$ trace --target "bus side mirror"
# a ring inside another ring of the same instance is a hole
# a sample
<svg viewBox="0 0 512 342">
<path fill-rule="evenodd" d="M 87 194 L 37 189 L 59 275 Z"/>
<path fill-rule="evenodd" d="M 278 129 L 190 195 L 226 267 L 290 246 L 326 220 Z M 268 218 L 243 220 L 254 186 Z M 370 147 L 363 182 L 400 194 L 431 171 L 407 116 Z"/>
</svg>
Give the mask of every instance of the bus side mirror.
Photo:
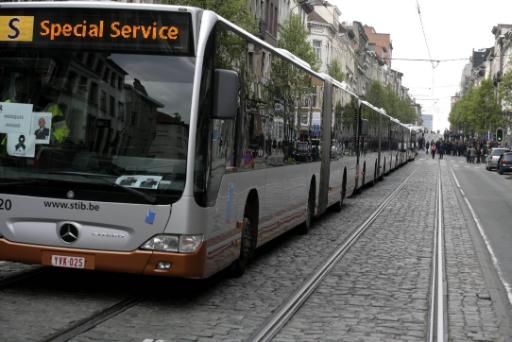
<svg viewBox="0 0 512 342">
<path fill-rule="evenodd" d="M 212 118 L 217 119 L 233 119 L 237 116 L 238 104 L 239 81 L 238 74 L 233 70 L 215 69 L 214 76 L 214 97 L 212 113 Z"/>
<path fill-rule="evenodd" d="M 367 119 L 361 119 L 360 135 L 363 136 L 367 136 L 369 132 L 369 123 Z"/>
</svg>

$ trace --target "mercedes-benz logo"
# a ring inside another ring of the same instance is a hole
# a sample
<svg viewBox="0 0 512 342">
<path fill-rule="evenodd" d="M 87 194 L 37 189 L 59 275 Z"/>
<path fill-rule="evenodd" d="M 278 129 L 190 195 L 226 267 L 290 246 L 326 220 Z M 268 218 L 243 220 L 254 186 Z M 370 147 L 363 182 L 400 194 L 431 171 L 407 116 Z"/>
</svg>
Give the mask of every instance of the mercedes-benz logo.
<svg viewBox="0 0 512 342">
<path fill-rule="evenodd" d="M 75 242 L 78 239 L 79 235 L 79 231 L 78 229 L 75 225 L 67 223 L 65 224 L 64 224 L 60 227 L 59 232 L 61 239 L 67 243 L 71 243 Z"/>
</svg>

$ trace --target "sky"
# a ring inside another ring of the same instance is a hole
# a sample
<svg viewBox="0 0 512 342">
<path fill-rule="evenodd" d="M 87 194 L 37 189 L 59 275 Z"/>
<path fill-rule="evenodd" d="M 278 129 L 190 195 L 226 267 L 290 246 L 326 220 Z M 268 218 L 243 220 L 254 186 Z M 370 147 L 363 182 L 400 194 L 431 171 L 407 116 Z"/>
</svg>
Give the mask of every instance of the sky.
<svg viewBox="0 0 512 342">
<path fill-rule="evenodd" d="M 448 117 L 450 109 L 450 98 L 460 90 L 460 83 L 463 67 L 468 62 L 473 50 L 494 46 L 494 36 L 491 32 L 494 25 L 501 24 L 512 24 L 512 0 L 489 0 L 483 1 L 469 0 L 328 0 L 342 11 L 341 21 L 351 22 L 358 21 L 373 27 L 380 33 L 390 33 L 393 46 L 393 58 L 416 58 L 425 59 L 429 58 L 418 15 L 417 2 L 419 3 L 425 33 L 432 59 L 450 59 L 467 58 L 468 60 L 439 63 L 434 70 L 429 62 L 415 62 L 392 60 L 392 68 L 403 73 L 402 85 L 409 88 L 409 93 L 422 107 L 422 114 L 434 114 L 433 129 L 442 131 L 449 126 Z"/>
</svg>

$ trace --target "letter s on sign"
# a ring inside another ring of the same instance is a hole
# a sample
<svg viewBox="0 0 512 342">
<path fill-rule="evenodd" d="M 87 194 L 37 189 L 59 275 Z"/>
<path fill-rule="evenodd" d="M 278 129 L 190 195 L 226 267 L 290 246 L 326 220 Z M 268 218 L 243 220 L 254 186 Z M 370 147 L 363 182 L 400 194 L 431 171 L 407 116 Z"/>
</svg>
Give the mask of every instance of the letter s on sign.
<svg viewBox="0 0 512 342">
<path fill-rule="evenodd" d="M 11 39 L 17 39 L 20 34 L 20 30 L 19 29 L 15 24 L 20 22 L 20 19 L 18 18 L 13 18 L 9 21 L 8 25 L 9 27 L 13 32 L 13 33 L 8 35 L 8 38 Z"/>
<path fill-rule="evenodd" d="M 33 41 L 34 26 L 34 16 L 4 16 L 0 15 L 0 41 L 5 42 L 29 42 Z"/>
</svg>

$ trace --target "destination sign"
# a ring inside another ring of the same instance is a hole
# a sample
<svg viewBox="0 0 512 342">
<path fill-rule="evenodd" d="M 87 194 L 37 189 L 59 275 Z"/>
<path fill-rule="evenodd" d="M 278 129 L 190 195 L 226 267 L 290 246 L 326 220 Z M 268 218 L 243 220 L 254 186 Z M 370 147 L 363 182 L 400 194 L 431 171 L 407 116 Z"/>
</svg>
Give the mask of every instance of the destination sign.
<svg viewBox="0 0 512 342">
<path fill-rule="evenodd" d="M 156 51 L 162 51 L 175 54 L 192 54 L 193 48 L 192 40 L 191 13 L 125 10 L 99 10 L 77 9 L 37 9 L 9 10 L 0 10 L 0 44 L 9 46 L 50 47 L 58 46 L 63 47 L 95 49 L 109 49 L 130 50 L 139 52 Z"/>
</svg>

